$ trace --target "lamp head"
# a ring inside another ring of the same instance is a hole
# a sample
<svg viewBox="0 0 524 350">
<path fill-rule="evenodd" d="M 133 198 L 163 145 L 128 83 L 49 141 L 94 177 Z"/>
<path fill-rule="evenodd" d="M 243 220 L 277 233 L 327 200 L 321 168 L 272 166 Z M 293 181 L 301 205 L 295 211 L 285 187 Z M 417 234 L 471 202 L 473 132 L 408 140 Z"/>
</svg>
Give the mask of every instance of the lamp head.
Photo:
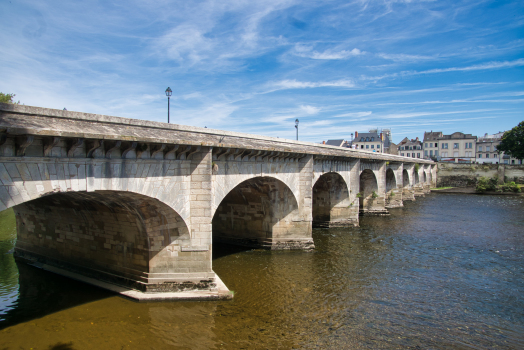
<svg viewBox="0 0 524 350">
<path fill-rule="evenodd" d="M 166 96 L 170 97 L 172 94 L 172 89 L 171 91 L 170 87 L 169 87 L 165 90 Z"/>
</svg>

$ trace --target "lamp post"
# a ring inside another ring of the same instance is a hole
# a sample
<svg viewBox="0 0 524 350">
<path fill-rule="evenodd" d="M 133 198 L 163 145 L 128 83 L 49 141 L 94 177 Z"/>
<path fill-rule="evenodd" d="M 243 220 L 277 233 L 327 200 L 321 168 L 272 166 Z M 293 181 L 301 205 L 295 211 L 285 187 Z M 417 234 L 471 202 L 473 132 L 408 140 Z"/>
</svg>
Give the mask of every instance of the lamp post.
<svg viewBox="0 0 524 350">
<path fill-rule="evenodd" d="M 170 123 L 170 96 L 172 95 L 172 91 L 169 86 L 165 91 L 166 95 L 168 98 L 168 123 Z"/>
<path fill-rule="evenodd" d="M 298 140 L 298 130 L 299 120 L 297 119 L 295 120 L 296 136 L 296 140 Z"/>
</svg>

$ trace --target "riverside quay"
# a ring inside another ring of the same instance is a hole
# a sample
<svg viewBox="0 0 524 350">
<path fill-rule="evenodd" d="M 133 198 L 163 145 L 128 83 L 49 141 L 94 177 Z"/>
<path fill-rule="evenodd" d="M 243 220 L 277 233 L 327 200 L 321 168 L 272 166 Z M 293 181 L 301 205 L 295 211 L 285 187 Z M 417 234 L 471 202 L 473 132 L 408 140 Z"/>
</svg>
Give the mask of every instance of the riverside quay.
<svg viewBox="0 0 524 350">
<path fill-rule="evenodd" d="M 18 230 L 15 254 L 17 258 L 44 269 L 100 286 L 139 300 L 192 299 L 227 299 L 233 296 L 212 269 L 213 241 L 276 250 L 313 250 L 312 227 L 358 226 L 360 215 L 388 215 L 388 209 L 403 206 L 403 202 L 425 194 L 436 184 L 436 165 L 432 161 L 234 132 L 11 104 L 0 104 L 0 211 L 13 207 Z"/>
</svg>

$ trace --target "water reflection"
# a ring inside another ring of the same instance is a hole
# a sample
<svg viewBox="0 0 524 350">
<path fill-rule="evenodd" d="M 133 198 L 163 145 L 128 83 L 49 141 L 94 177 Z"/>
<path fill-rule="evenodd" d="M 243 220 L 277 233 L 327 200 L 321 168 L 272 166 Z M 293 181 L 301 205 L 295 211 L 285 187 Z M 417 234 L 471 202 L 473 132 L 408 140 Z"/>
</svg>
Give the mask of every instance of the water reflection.
<svg viewBox="0 0 524 350">
<path fill-rule="evenodd" d="M 427 196 L 392 211 L 392 216 L 380 218 L 362 218 L 360 228 L 314 230 L 316 250 L 311 252 L 278 252 L 214 246 L 214 269 L 236 296 L 233 301 L 216 302 L 136 303 L 116 296 L 108 292 L 54 275 L 29 266 L 19 265 L 19 275 L 9 253 L 3 255 L 0 296 L 15 295 L 0 307 L 6 320 L 0 321 L 0 343 L 7 348 L 44 348 L 53 347 L 64 349 L 101 348 L 202 349 L 327 348 L 378 349 L 405 348 L 472 348 L 515 349 L 524 347 L 524 302 L 521 297 L 524 290 L 524 205 L 522 197 L 439 195 Z"/>
</svg>

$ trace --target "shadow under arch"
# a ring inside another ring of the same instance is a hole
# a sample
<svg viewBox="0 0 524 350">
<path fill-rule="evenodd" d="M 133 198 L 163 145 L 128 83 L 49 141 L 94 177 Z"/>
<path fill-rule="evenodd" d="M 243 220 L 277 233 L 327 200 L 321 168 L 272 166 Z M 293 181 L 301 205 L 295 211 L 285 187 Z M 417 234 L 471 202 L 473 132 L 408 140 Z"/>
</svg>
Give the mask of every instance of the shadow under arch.
<svg viewBox="0 0 524 350">
<path fill-rule="evenodd" d="M 410 183 L 410 179 L 408 171 L 405 168 L 402 173 L 403 177 L 403 187 L 405 188 L 409 187 Z"/>
<path fill-rule="evenodd" d="M 418 171 L 414 171 L 414 184 L 419 184 L 420 182 L 419 178 L 419 174 Z"/>
<path fill-rule="evenodd" d="M 91 192 L 61 192 L 25 202 L 14 207 L 17 225 L 17 240 L 15 256 L 35 262 L 39 262 L 103 281 L 145 291 L 152 285 L 151 276 L 155 274 L 164 274 L 177 273 L 179 268 L 173 259 L 169 259 L 178 246 L 188 244 L 190 237 L 188 227 L 180 215 L 173 209 L 157 199 L 131 192 L 102 190 Z"/>
<path fill-rule="evenodd" d="M 242 182 L 230 191 L 224 198 L 216 210 L 212 222 L 213 242 L 252 247 L 273 248 L 280 240 L 290 235 L 300 227 L 293 223 L 298 217 L 298 202 L 290 188 L 283 182 L 273 177 L 264 176 L 252 178 Z"/>
<path fill-rule="evenodd" d="M 394 172 L 392 169 L 388 168 L 386 171 L 386 192 L 396 189 L 397 186 L 396 179 Z"/>
<path fill-rule="evenodd" d="M 424 184 L 427 183 L 427 175 L 425 169 L 423 172 L 423 182 Z"/>
<path fill-rule="evenodd" d="M 378 189 L 378 185 L 376 177 L 373 171 L 369 169 L 364 169 L 360 175 L 360 188 L 359 192 L 361 196 L 359 202 L 359 208 L 363 209 L 372 205 L 373 199 L 373 195 Z"/>
<path fill-rule="evenodd" d="M 313 227 L 324 227 L 337 226 L 337 222 L 342 225 L 347 225 L 347 221 L 351 214 L 348 209 L 350 205 L 348 185 L 342 176 L 335 172 L 330 172 L 322 174 L 314 184 L 312 193 L 313 197 L 312 205 Z"/>
</svg>

